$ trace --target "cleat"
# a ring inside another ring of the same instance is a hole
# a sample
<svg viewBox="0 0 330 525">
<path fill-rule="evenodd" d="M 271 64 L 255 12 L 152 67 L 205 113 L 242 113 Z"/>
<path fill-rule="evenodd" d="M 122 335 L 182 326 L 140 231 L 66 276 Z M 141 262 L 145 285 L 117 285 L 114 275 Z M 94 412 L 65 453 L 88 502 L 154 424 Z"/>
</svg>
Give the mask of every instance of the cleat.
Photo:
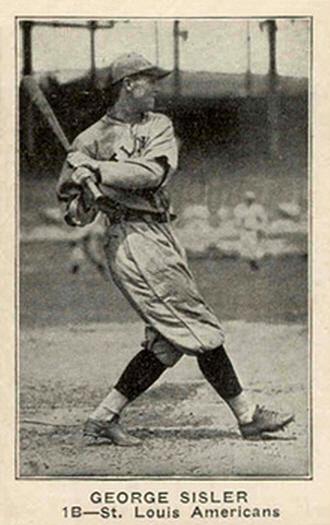
<svg viewBox="0 0 330 525">
<path fill-rule="evenodd" d="M 286 426 L 294 420 L 294 415 L 281 415 L 275 411 L 271 411 L 257 405 L 251 422 L 239 425 L 239 427 L 242 437 L 246 439 L 255 439 L 262 438 L 263 432 L 275 432 L 279 431 L 284 430 Z"/>
<path fill-rule="evenodd" d="M 84 426 L 83 433 L 84 437 L 87 437 L 96 439 L 100 438 L 103 439 L 105 438 L 111 441 L 114 445 L 126 447 L 134 446 L 138 446 L 142 443 L 139 439 L 127 433 L 121 426 L 119 422 L 119 416 L 115 415 L 110 421 L 100 421 L 93 419 L 89 418 L 86 422 Z"/>
<path fill-rule="evenodd" d="M 251 269 L 251 270 L 256 271 L 258 271 L 260 268 L 259 264 L 254 260 L 252 260 L 252 262 L 251 260 L 249 264 Z"/>
<path fill-rule="evenodd" d="M 70 273 L 75 274 L 77 274 L 80 270 L 80 265 L 78 264 L 73 264 L 70 268 Z"/>
</svg>

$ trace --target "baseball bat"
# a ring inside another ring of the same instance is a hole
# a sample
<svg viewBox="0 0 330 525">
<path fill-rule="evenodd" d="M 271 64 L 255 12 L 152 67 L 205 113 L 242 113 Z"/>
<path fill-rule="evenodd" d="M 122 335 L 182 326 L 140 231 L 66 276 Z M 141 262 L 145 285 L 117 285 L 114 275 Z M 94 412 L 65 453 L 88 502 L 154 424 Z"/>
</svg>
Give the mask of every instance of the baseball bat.
<svg viewBox="0 0 330 525">
<path fill-rule="evenodd" d="M 66 152 L 69 153 L 70 149 L 70 144 L 54 112 L 48 101 L 35 78 L 30 75 L 25 75 L 22 82 L 24 87 L 28 93 L 32 102 L 36 105 L 46 120 L 50 128 L 58 139 Z M 91 193 L 96 202 L 103 200 L 104 196 L 94 181 L 87 178 L 85 181 L 86 186 Z"/>
</svg>

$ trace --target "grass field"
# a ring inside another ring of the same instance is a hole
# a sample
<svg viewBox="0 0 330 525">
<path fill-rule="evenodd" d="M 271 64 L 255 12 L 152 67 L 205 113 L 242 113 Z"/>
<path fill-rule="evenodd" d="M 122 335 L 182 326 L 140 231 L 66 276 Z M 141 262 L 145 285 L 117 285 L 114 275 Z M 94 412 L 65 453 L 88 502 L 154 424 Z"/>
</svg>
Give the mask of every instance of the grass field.
<svg viewBox="0 0 330 525">
<path fill-rule="evenodd" d="M 71 275 L 68 270 L 69 245 L 64 243 L 30 243 L 23 246 L 21 251 L 20 316 L 22 326 L 43 326 L 90 322 L 123 322 L 137 320 L 137 316 L 117 289 L 112 283 L 105 283 L 95 270 L 86 263 L 79 275 Z M 307 260 L 299 255 L 265 259 L 259 272 L 253 273 L 244 261 L 228 259 L 197 259 L 191 261 L 191 267 L 196 277 L 201 292 L 215 310 L 220 319 L 225 320 L 240 319 L 245 321 L 278 323 L 305 322 L 307 318 Z"/>
</svg>

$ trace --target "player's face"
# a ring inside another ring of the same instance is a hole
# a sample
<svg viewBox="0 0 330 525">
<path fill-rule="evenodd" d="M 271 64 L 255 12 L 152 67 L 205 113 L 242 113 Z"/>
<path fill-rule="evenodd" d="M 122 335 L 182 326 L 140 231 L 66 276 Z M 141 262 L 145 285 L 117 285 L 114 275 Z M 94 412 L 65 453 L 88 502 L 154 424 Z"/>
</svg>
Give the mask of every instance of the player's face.
<svg viewBox="0 0 330 525">
<path fill-rule="evenodd" d="M 156 96 L 158 91 L 158 80 L 150 76 L 140 76 L 131 80 L 131 98 L 135 108 L 139 111 L 143 112 L 154 109 Z"/>
</svg>

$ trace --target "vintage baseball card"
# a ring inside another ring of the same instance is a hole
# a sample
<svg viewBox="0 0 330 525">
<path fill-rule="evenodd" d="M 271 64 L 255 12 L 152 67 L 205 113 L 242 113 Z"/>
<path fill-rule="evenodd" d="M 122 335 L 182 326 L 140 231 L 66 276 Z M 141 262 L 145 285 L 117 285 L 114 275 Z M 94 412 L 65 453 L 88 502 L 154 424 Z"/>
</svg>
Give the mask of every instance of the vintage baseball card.
<svg viewBox="0 0 330 525">
<path fill-rule="evenodd" d="M 4 7 L 0 23 L 1 53 L 2 177 L 1 208 L 1 309 L 2 315 L 0 519 L 8 525 L 74 524 L 163 525 L 179 524 L 327 525 L 330 513 L 328 493 L 329 375 L 328 339 L 329 329 L 329 207 L 328 148 L 329 142 L 328 61 L 330 18 L 326 1 L 210 2 L 101 2 L 16 2 Z"/>
</svg>

